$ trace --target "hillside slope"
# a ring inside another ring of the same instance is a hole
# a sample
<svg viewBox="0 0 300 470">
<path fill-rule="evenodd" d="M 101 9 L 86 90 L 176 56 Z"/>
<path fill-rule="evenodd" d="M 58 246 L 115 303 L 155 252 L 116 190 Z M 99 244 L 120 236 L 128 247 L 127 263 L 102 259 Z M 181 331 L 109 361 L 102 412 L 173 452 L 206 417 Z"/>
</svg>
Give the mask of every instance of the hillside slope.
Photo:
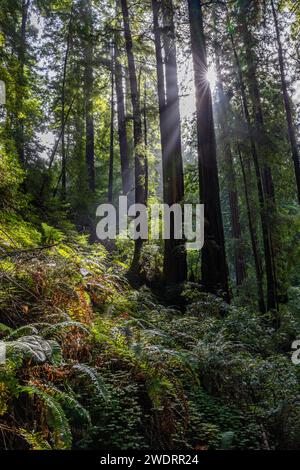
<svg viewBox="0 0 300 470">
<path fill-rule="evenodd" d="M 174 306 L 162 305 L 149 289 L 134 290 L 126 283 L 124 266 L 100 245 L 89 245 L 84 237 L 72 232 L 72 237 L 46 224 L 40 225 L 40 229 L 15 217 L 2 218 L 0 229 L 0 337 L 6 346 L 6 362 L 0 366 L 0 448 L 5 449 L 61 449 L 78 448 L 119 450 L 138 449 L 262 449 L 300 447 L 300 405 L 299 370 L 290 360 L 290 346 L 299 326 L 288 311 L 284 314 L 281 328 L 275 333 L 270 319 L 244 309 L 229 306 L 216 297 L 202 293 L 196 285 L 187 284 L 185 290 L 187 305 L 184 313 Z"/>
</svg>

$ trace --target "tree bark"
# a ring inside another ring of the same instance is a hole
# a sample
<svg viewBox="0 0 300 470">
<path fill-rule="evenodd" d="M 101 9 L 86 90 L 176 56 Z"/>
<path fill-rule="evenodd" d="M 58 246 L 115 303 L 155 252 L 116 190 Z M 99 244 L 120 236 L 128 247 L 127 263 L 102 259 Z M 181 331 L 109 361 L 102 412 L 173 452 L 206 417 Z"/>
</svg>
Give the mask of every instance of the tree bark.
<svg viewBox="0 0 300 470">
<path fill-rule="evenodd" d="M 261 172 L 257 150 L 253 134 L 249 109 L 247 100 L 245 83 L 239 57 L 237 52 L 232 34 L 230 34 L 231 42 L 235 59 L 237 70 L 242 101 L 244 114 L 247 127 L 250 144 L 252 158 L 255 170 L 257 187 L 259 204 L 260 206 L 260 217 L 262 230 L 264 251 L 264 256 L 266 269 L 267 285 L 267 309 L 273 308 L 274 304 L 276 304 L 274 294 L 276 290 L 274 285 L 273 266 L 273 261 L 270 236 L 270 229 L 267 217 L 265 211 L 265 198 Z"/>
<path fill-rule="evenodd" d="M 205 288 L 210 292 L 216 293 L 221 292 L 226 300 L 230 301 L 230 293 L 228 279 L 228 269 L 226 259 L 224 233 L 219 190 L 219 184 L 216 151 L 216 146 L 211 91 L 206 78 L 207 67 L 206 48 L 203 26 L 202 10 L 200 0 L 188 0 L 188 4 L 190 23 L 192 52 L 193 58 L 195 82 L 198 148 L 200 193 L 201 202 L 205 204 L 205 239 L 202 251 L 202 282 Z"/>
<path fill-rule="evenodd" d="M 163 179 L 163 189 L 164 203 L 170 207 L 174 204 L 183 204 L 184 192 L 183 167 L 181 145 L 181 127 L 179 107 L 179 96 L 177 70 L 176 43 L 175 34 L 173 5 L 172 0 L 165 0 L 161 2 L 162 8 L 163 30 L 164 32 L 162 36 L 159 21 L 159 14 L 160 6 L 157 0 L 152 0 L 154 32 L 157 68 L 157 79 L 162 157 Z M 184 239 L 180 240 L 175 239 L 173 214 L 171 214 L 170 227 L 170 239 L 164 241 L 164 261 L 163 276 L 165 285 L 175 285 L 184 282 L 187 277 L 187 268 L 185 244 Z M 165 60 L 165 71 L 162 56 L 162 39 L 164 48 Z"/>
<path fill-rule="evenodd" d="M 126 119 L 124 95 L 123 86 L 123 79 L 122 66 L 120 61 L 119 40 L 119 34 L 116 30 L 115 37 L 115 42 L 114 46 L 115 50 L 115 65 L 114 63 L 115 71 L 116 99 L 117 103 L 118 134 L 119 140 L 121 166 L 122 188 L 124 195 L 128 195 L 131 190 L 131 177 L 129 161 L 129 154 L 127 134 L 126 125 Z M 118 12 L 118 4 L 116 9 Z"/>
<path fill-rule="evenodd" d="M 18 87 L 16 95 L 16 119 L 17 123 L 16 128 L 16 147 L 20 164 L 23 166 L 25 165 L 25 148 L 24 125 L 24 117 L 22 117 L 24 90 L 26 84 L 24 72 L 26 57 L 27 44 L 26 41 L 26 32 L 28 20 L 28 16 L 31 0 L 22 0 L 22 6 L 21 15 L 22 13 L 20 36 L 20 42 L 18 54 L 19 67 L 18 80 Z"/>
<path fill-rule="evenodd" d="M 62 137 L 62 133 L 64 132 L 66 124 L 67 124 L 70 114 L 72 110 L 75 99 L 75 96 L 74 96 L 66 113 L 64 123 L 56 140 L 53 147 L 50 157 L 48 167 L 47 174 L 45 174 L 42 180 L 41 189 L 40 188 L 39 198 L 42 199 L 45 189 L 48 177 L 52 168 L 56 154 L 57 154 L 58 148 Z M 62 176 L 60 176 L 60 182 Z"/>
<path fill-rule="evenodd" d="M 113 180 L 114 158 L 114 85 L 115 81 L 114 76 L 115 75 L 114 70 L 114 66 L 112 66 L 111 75 L 111 110 L 110 133 L 110 149 L 109 168 L 109 172 L 108 195 L 108 202 L 112 204 L 113 196 Z M 114 46 L 112 49 L 113 55 L 114 58 Z"/>
<path fill-rule="evenodd" d="M 148 132 L 147 111 L 147 84 L 145 81 L 144 88 L 144 96 L 143 117 L 144 136 L 145 156 L 145 163 L 144 161 L 145 169 L 145 200 L 147 204 L 149 193 L 149 175 L 148 154 Z"/>
<path fill-rule="evenodd" d="M 131 99 L 133 113 L 134 150 L 135 174 L 135 204 L 145 204 L 144 158 L 142 150 L 143 143 L 142 120 L 139 95 L 135 61 L 133 50 L 133 44 L 130 26 L 129 14 L 127 0 L 120 0 L 122 11 L 124 27 L 124 34 L 126 47 L 130 85 Z M 128 275 L 129 279 L 134 283 L 140 283 L 141 267 L 141 254 L 143 243 L 143 239 L 139 238 L 135 241 L 134 255 Z"/>
<path fill-rule="evenodd" d="M 158 0 L 152 0 L 153 21 L 156 61 L 157 83 L 159 113 L 160 129 L 161 143 L 162 161 L 163 179 L 167 173 L 167 155 L 166 151 L 167 143 L 166 137 L 167 133 L 167 118 L 166 101 L 165 80 L 165 76 L 162 52 L 162 45 L 160 27 L 159 22 L 159 18 L 160 4 Z M 167 184 L 163 183 L 163 199 L 166 203 L 167 197 Z"/>
<path fill-rule="evenodd" d="M 265 313 L 266 309 L 264 297 L 263 282 L 263 269 L 260 256 L 258 247 L 259 247 L 258 239 L 255 225 L 253 219 L 250 201 L 246 172 L 240 148 L 238 144 L 238 152 L 242 173 L 244 186 L 245 198 L 247 210 L 248 223 L 252 249 L 255 267 L 257 287 L 258 306 L 261 313 Z M 250 165 L 248 165 L 248 170 L 250 173 Z"/>
<path fill-rule="evenodd" d="M 93 24 L 92 5 L 91 0 L 85 0 L 83 8 L 85 26 L 84 24 L 85 57 L 84 83 L 85 97 L 85 107 L 86 129 L 86 152 L 85 150 L 86 159 L 87 175 L 88 189 L 93 192 L 95 191 L 95 159 L 94 136 L 93 98 L 94 77 L 93 76 L 93 57 L 94 53 L 93 40 Z"/>
<path fill-rule="evenodd" d="M 246 278 L 246 268 L 242 245 L 242 235 L 241 230 L 237 188 L 235 171 L 230 141 L 230 131 L 228 123 L 229 117 L 229 101 L 224 91 L 223 83 L 220 71 L 221 70 L 218 46 L 216 44 L 215 51 L 218 86 L 219 106 L 219 118 L 221 133 L 221 142 L 223 150 L 226 183 L 227 187 L 230 211 L 230 215 L 232 235 L 234 242 L 234 252 L 235 266 L 236 282 L 237 286 L 240 286 Z"/>
<path fill-rule="evenodd" d="M 257 141 L 263 157 L 266 152 L 266 138 L 260 92 L 257 76 L 257 67 L 255 58 L 253 52 L 253 38 L 248 26 L 246 13 L 243 8 L 242 12 L 241 31 L 246 54 L 247 72 L 248 85 L 251 103 L 253 110 L 253 117 L 255 128 Z M 266 200 L 270 200 L 270 204 L 275 203 L 275 196 L 274 187 L 271 170 L 266 161 L 264 159 L 263 164 L 262 178 Z"/>
<path fill-rule="evenodd" d="M 73 3 L 72 3 L 68 28 L 67 43 L 64 61 L 63 68 L 62 90 L 61 95 L 61 152 L 62 158 L 61 181 L 62 186 L 61 191 L 61 197 L 64 202 L 66 195 L 66 161 L 65 138 L 65 112 L 66 90 L 67 72 L 69 55 L 71 47 L 72 26 L 73 14 Z"/>
<path fill-rule="evenodd" d="M 275 204 L 275 200 L 274 187 L 271 170 L 264 160 L 262 163 L 263 171 L 261 172 L 255 141 L 254 142 L 251 126 L 251 120 L 246 98 L 245 85 L 241 85 L 243 103 L 250 134 L 252 140 L 251 145 L 257 179 L 258 191 L 260 206 L 262 230 L 264 247 L 266 275 L 267 281 L 267 307 L 274 310 L 278 309 L 276 275 L 275 263 L 273 249 L 273 243 L 271 233 L 270 217 L 274 214 Z M 253 39 L 247 24 L 247 13 L 243 8 L 241 16 L 241 31 L 246 54 L 247 74 L 250 98 L 252 105 L 254 123 L 258 147 L 263 155 L 266 151 L 266 147 L 264 123 L 261 103 L 260 92 L 257 77 L 256 63 L 252 52 Z M 243 75 L 239 60 L 236 52 L 235 52 L 241 83 L 243 83 Z"/>
<path fill-rule="evenodd" d="M 278 50 L 278 57 L 280 69 L 281 83 L 284 105 L 285 109 L 287 126 L 290 143 L 295 175 L 297 190 L 298 203 L 300 204 L 300 173 L 299 154 L 297 144 L 295 129 L 293 120 L 291 102 L 288 91 L 287 85 L 283 51 L 277 15 L 274 4 L 274 0 L 271 0 L 272 11 L 274 20 Z"/>
</svg>

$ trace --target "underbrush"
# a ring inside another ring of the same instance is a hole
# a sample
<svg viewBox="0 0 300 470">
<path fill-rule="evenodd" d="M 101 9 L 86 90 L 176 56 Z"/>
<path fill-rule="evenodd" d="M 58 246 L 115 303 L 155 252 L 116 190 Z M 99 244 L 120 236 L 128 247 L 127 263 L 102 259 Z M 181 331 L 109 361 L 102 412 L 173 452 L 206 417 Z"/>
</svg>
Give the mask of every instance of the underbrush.
<svg viewBox="0 0 300 470">
<path fill-rule="evenodd" d="M 282 327 L 275 333 L 271 318 L 242 308 L 230 307 L 218 298 L 200 291 L 196 285 L 187 283 L 185 291 L 187 305 L 185 315 L 174 306 L 162 305 L 147 287 L 134 292 L 127 284 L 123 264 L 113 260 L 100 244 L 90 246 L 82 235 L 68 244 L 68 235 L 46 224 L 37 227 L 16 218 L 4 218 L 0 227 L 0 339 L 6 344 L 6 362 L 0 366 L 0 446 L 4 449 L 106 449 L 115 450 L 138 449 L 255 449 L 300 448 L 300 404 L 299 367 L 293 365 L 290 356 L 291 344 L 299 332 L 299 325 L 293 313 L 287 310 L 282 312 Z"/>
</svg>

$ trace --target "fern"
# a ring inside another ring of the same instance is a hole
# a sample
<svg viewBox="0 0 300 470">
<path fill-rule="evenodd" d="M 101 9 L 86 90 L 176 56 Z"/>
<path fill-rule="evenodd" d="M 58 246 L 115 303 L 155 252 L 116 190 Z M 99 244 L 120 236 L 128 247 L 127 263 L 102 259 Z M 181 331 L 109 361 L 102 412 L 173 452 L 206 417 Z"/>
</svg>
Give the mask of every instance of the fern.
<svg viewBox="0 0 300 470">
<path fill-rule="evenodd" d="M 71 395 L 72 391 L 69 393 L 64 392 L 53 386 L 45 386 L 45 390 L 64 408 L 68 409 L 70 413 L 75 413 L 77 417 L 81 420 L 85 422 L 90 426 L 91 424 L 91 420 L 89 412 L 81 405 L 75 397 Z"/>
<path fill-rule="evenodd" d="M 6 325 L 2 323 L 0 323 L 0 333 L 3 333 L 4 335 L 5 336 L 12 333 L 13 331 L 13 329 Z"/>
<path fill-rule="evenodd" d="M 15 362 L 19 361 L 23 361 L 23 359 L 28 359 L 34 362 L 39 363 L 43 363 L 47 361 L 51 362 L 53 358 L 56 363 L 61 355 L 59 345 L 55 341 L 51 340 L 46 341 L 46 340 L 38 336 L 25 336 L 20 338 L 15 341 L 9 341 L 5 342 L 7 353 L 7 357 L 13 358 Z"/>
<path fill-rule="evenodd" d="M 41 390 L 37 387 L 32 385 L 29 385 L 20 387 L 20 392 L 26 393 L 31 396 L 35 395 L 42 400 L 47 409 L 47 423 L 49 427 L 53 429 L 54 445 L 56 449 L 70 449 L 72 445 L 72 435 L 68 420 L 64 411 L 61 405 L 58 400 L 51 396 L 47 393 Z"/>
<path fill-rule="evenodd" d="M 50 445 L 44 438 L 42 434 L 43 433 L 34 432 L 30 432 L 25 429 L 21 428 L 19 431 L 19 433 L 26 441 L 31 447 L 32 450 L 52 450 L 51 446 Z"/>
<path fill-rule="evenodd" d="M 42 336 L 46 338 L 47 337 L 55 336 L 57 335 L 59 336 L 65 333 L 68 328 L 74 328 L 74 327 L 89 335 L 90 335 L 90 333 L 89 329 L 82 324 L 83 323 L 72 321 L 67 321 L 63 322 L 48 326 L 45 330 L 42 331 Z"/>
<path fill-rule="evenodd" d="M 228 432 L 223 432 L 221 435 L 221 439 L 220 448 L 223 450 L 228 450 L 232 448 L 233 441 L 235 436 L 234 432 L 230 431 L 226 431 Z"/>
<path fill-rule="evenodd" d="M 92 368 L 84 364 L 74 364 L 73 369 L 78 371 L 82 374 L 88 376 L 93 386 L 100 396 L 106 401 L 108 400 L 109 396 L 108 391 L 104 382 L 100 375 L 96 373 L 95 369 Z"/>
<path fill-rule="evenodd" d="M 54 243 L 58 243 L 62 242 L 65 238 L 65 235 L 59 230 L 45 223 L 41 224 L 43 230 L 43 234 L 44 242 L 49 244 Z"/>
<path fill-rule="evenodd" d="M 25 325 L 27 326 L 23 326 L 15 330 L 11 333 L 7 339 L 10 341 L 21 337 L 25 335 L 38 335 L 38 330 L 35 326 L 31 325 Z"/>
</svg>

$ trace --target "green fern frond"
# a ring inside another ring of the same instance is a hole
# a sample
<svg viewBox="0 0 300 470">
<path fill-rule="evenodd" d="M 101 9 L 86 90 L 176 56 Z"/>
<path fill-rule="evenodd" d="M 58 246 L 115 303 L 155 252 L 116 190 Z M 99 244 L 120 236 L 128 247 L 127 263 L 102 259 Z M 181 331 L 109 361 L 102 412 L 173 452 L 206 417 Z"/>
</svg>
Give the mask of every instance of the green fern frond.
<svg viewBox="0 0 300 470">
<path fill-rule="evenodd" d="M 61 356 L 61 352 L 60 347 L 56 341 L 50 340 L 46 340 L 38 336 L 24 336 L 14 341 L 9 341 L 5 342 L 6 346 L 7 356 L 13 359 L 15 363 L 19 362 L 22 363 L 23 359 L 27 359 L 31 360 L 36 363 L 43 363 L 47 361 L 52 362 L 53 358 L 56 363 Z"/>
<path fill-rule="evenodd" d="M 75 413 L 77 417 L 81 420 L 85 422 L 90 426 L 91 424 L 91 420 L 89 412 L 80 404 L 76 398 L 69 393 L 64 392 L 53 386 L 46 386 L 45 388 L 49 394 L 57 400 L 63 408 L 63 409 L 67 409 L 70 413 Z"/>
<path fill-rule="evenodd" d="M 13 329 L 6 325 L 2 323 L 0 323 L 0 333 L 3 333 L 5 336 L 12 333 L 13 331 Z"/>
<path fill-rule="evenodd" d="M 47 393 L 41 390 L 37 387 L 32 385 L 29 385 L 20 387 L 20 392 L 26 393 L 31 396 L 36 396 L 42 400 L 47 409 L 47 422 L 50 428 L 54 429 L 53 430 L 54 447 L 57 449 L 70 449 L 72 445 L 72 436 L 68 420 L 64 411 L 62 407 L 58 401 Z"/>
<path fill-rule="evenodd" d="M 31 325 L 25 325 L 15 330 L 11 333 L 7 339 L 10 341 L 21 337 L 26 335 L 38 335 L 38 330 L 35 326 Z"/>
<path fill-rule="evenodd" d="M 42 434 L 43 433 L 34 432 L 30 432 L 22 428 L 20 430 L 19 428 L 19 433 L 26 441 L 31 447 L 32 450 L 52 450 L 51 446 L 50 445 L 44 438 Z"/>
<path fill-rule="evenodd" d="M 93 386 L 100 396 L 106 401 L 108 400 L 109 396 L 107 388 L 103 380 L 97 372 L 93 368 L 88 366 L 84 364 L 75 364 L 72 368 L 77 371 L 78 371 L 82 374 L 88 376 Z"/>
<path fill-rule="evenodd" d="M 75 327 L 88 335 L 90 335 L 90 330 L 81 323 L 80 322 L 70 321 L 66 321 L 64 322 L 63 322 L 48 326 L 45 330 L 42 331 L 42 336 L 46 338 L 47 337 L 54 337 L 57 335 L 59 336 L 65 334 L 67 329 Z"/>
</svg>

